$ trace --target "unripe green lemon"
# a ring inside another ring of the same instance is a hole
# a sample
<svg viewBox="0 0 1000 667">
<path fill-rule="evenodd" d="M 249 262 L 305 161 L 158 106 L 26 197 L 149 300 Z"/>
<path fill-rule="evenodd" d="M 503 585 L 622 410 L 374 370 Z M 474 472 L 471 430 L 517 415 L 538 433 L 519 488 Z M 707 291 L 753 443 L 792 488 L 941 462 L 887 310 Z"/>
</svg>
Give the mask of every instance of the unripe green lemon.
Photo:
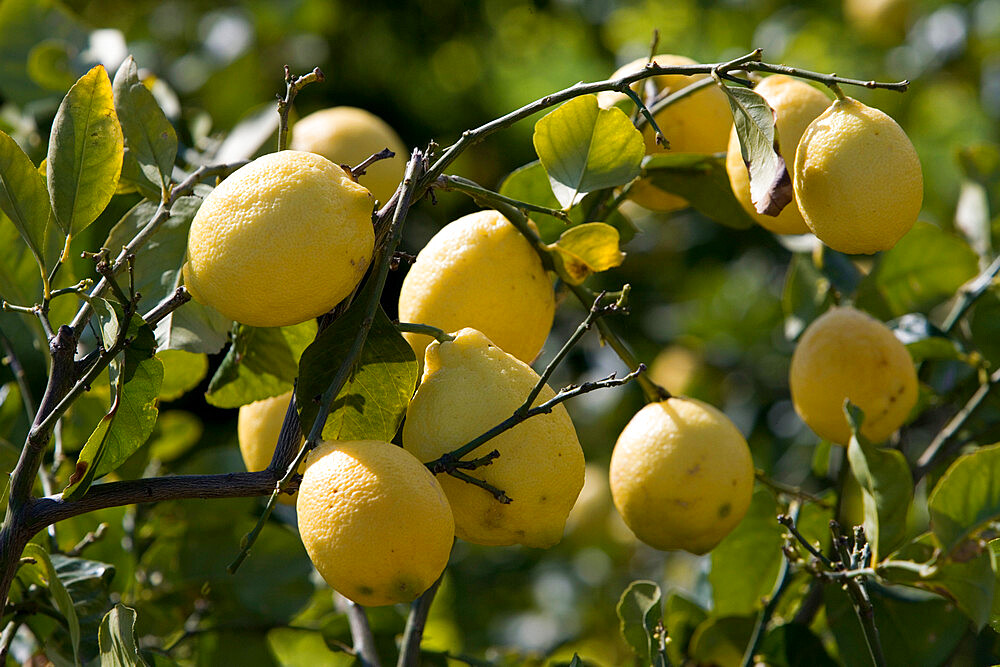
<svg viewBox="0 0 1000 667">
<path fill-rule="evenodd" d="M 551 329 L 555 307 L 554 293 L 551 282 L 538 256 L 529 243 L 507 219 L 495 211 L 483 210 L 457 219 L 440 230 L 419 253 L 402 284 L 399 300 L 399 320 L 405 322 L 428 324 L 449 332 L 468 327 L 481 331 L 497 346 L 528 364 L 537 356 Z M 406 337 L 420 359 L 430 340 L 429 336 L 406 333 Z"/>
<path fill-rule="evenodd" d="M 291 149 L 317 153 L 336 163 L 355 167 L 372 155 L 386 148 L 395 153 L 394 157 L 378 161 L 367 168 L 365 174 L 359 178 L 361 184 L 368 188 L 378 201 L 384 203 L 390 198 L 403 178 L 408 151 L 397 133 L 382 119 L 363 109 L 346 106 L 340 106 L 317 111 L 304 117 L 294 124 L 291 131 Z"/>
<path fill-rule="evenodd" d="M 818 89 L 800 80 L 782 75 L 766 77 L 754 88 L 768 103 L 774 111 L 776 128 L 782 154 L 788 162 L 787 167 L 792 172 L 796 147 L 807 126 L 829 107 L 830 99 Z M 734 126 L 730 135 L 726 163 L 726 168 L 733 191 L 742 206 L 753 219 L 770 231 L 780 234 L 805 234 L 809 230 L 794 200 L 788 203 L 776 217 L 757 213 L 751 199 L 748 167 L 743 161 L 739 140 Z"/>
<path fill-rule="evenodd" d="M 647 124 L 643 132 L 647 155 L 663 153 L 715 153 L 725 151 L 732 122 L 732 113 L 725 93 L 713 84 L 663 109 L 654 116 L 657 124 L 669 143 L 668 149 L 656 144 L 654 130 Z M 631 187 L 629 198 L 647 209 L 660 212 L 668 212 L 688 206 L 686 200 L 676 195 L 661 190 L 647 180 L 640 180 Z M 706 73 L 694 75 L 659 75 L 637 82 L 631 86 L 645 102 L 646 92 L 646 80 L 650 81 L 657 97 L 665 96 L 678 91 L 706 77 Z M 653 57 L 655 64 L 666 67 L 697 64 L 694 60 L 681 55 L 661 54 Z M 623 66 L 614 72 L 611 78 L 616 78 L 642 70 L 650 60 L 641 58 Z M 627 97 L 620 93 L 606 92 L 598 95 L 601 106 L 613 106 Z"/>
<path fill-rule="evenodd" d="M 918 385 L 914 364 L 906 348 L 883 323 L 865 313 L 850 307 L 836 307 L 829 310 L 810 324 L 803 333 L 792 356 L 789 381 L 792 400 L 797 413 L 818 436 L 845 446 L 852 435 L 843 409 L 846 398 L 865 412 L 861 433 L 874 443 L 884 442 L 903 424 L 917 399 Z"/>
<path fill-rule="evenodd" d="M 253 472 L 265 470 L 271 462 L 288 406 L 293 393 L 290 391 L 282 395 L 254 402 L 240 407 L 238 415 L 237 430 L 240 450 L 247 471 Z M 278 500 L 284 504 L 295 504 L 295 494 L 290 495 L 283 493 L 278 496 Z M 300 473 L 305 467 L 300 466 Z"/>
<path fill-rule="evenodd" d="M 808 126 L 799 143 L 796 153 L 792 178 L 796 202 L 808 227 L 821 241 L 834 250 L 850 254 L 870 254 L 891 248 L 913 226 L 920 212 L 923 194 L 923 180 L 920 162 L 914 147 L 900 126 L 887 114 L 849 98 L 837 100 Z"/>
<path fill-rule="evenodd" d="M 664 550 L 681 549 L 697 554 L 707 553 L 740 523 L 750 504 L 755 474 L 751 455 L 745 439 L 732 422 L 718 409 L 697 399 L 673 398 L 648 404 L 635 414 L 620 434 L 613 452 L 610 467 L 610 484 L 614 503 L 626 523 L 639 539 L 653 547 Z"/>
<path fill-rule="evenodd" d="M 493 438 L 470 456 L 474 459 L 496 449 L 500 455 L 488 465 L 464 472 L 504 491 L 513 502 L 503 505 L 488 491 L 445 474 L 439 478 L 454 512 L 457 536 L 469 542 L 486 545 L 522 544 L 533 547 L 550 547 L 561 539 L 566 519 L 583 485 L 585 460 L 575 429 L 563 405 L 555 406 L 551 413 L 534 416 Z M 522 404 L 540 377 L 530 367 L 490 342 L 481 332 L 466 328 L 455 333 L 453 342 L 433 342 L 426 349 L 423 379 L 408 407 L 401 437 L 405 448 L 426 463 L 463 445 L 505 420 Z M 555 394 L 546 386 L 534 404 L 551 399 Z"/>
<path fill-rule="evenodd" d="M 378 441 L 328 441 L 310 453 L 297 497 L 297 522 L 302 541 L 313 564 L 330 586 L 346 597 L 361 605 L 378 606 L 412 601 L 433 584 L 446 567 L 454 537 L 454 523 L 448 501 L 434 476 L 412 455 L 396 445 Z"/>
<path fill-rule="evenodd" d="M 191 224 L 188 240 L 188 258 L 183 268 L 184 282 L 194 299 L 245 325 L 273 327 L 300 323 L 327 312 L 354 290 L 367 269 L 373 253 L 374 235 L 371 216 L 375 199 L 342 168 L 317 154 L 297 151 L 282 151 L 261 157 L 235 171 L 206 197 Z"/>
</svg>

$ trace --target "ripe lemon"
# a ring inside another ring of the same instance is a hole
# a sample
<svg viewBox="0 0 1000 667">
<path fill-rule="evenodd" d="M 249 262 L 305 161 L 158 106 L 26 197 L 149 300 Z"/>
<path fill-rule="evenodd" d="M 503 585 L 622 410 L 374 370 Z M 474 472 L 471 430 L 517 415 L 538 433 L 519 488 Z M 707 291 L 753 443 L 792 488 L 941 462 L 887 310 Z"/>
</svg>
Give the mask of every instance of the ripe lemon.
<svg viewBox="0 0 1000 667">
<path fill-rule="evenodd" d="M 251 326 L 274 327 L 300 323 L 330 310 L 357 286 L 371 261 L 375 239 L 371 220 L 374 198 L 339 166 L 318 155 L 297 151 L 282 151 L 261 157 L 235 171 L 206 197 L 191 224 L 188 240 L 188 259 L 183 268 L 184 282 L 196 301 L 210 306 L 232 319 Z"/>
<path fill-rule="evenodd" d="M 653 117 L 669 143 L 669 150 L 655 143 L 654 130 L 647 124 L 643 132 L 647 155 L 669 152 L 676 153 L 713 153 L 725 151 L 732 122 L 732 114 L 725 93 L 713 84 L 665 108 Z M 659 189 L 646 179 L 632 185 L 630 199 L 648 209 L 660 212 L 668 212 L 686 207 L 688 203 L 682 198 Z M 690 75 L 660 75 L 634 83 L 631 87 L 646 101 L 646 81 L 650 81 L 657 97 L 669 95 L 705 78 L 706 74 Z M 665 67 L 697 64 L 694 60 L 681 55 L 661 54 L 653 58 L 654 63 Z M 617 69 L 611 78 L 616 78 L 642 70 L 649 61 L 645 58 L 640 58 Z M 620 93 L 606 92 L 599 95 L 601 106 L 609 107 L 628 98 Z"/>
<path fill-rule="evenodd" d="M 346 597 L 361 605 L 378 606 L 412 601 L 433 584 L 446 567 L 454 537 L 454 523 L 447 499 L 434 476 L 413 456 L 398 446 L 380 441 L 328 441 L 309 454 L 297 501 L 298 526 L 302 541 L 313 564 L 330 586 Z"/>
<path fill-rule="evenodd" d="M 337 164 L 345 164 L 351 167 L 356 166 L 372 155 L 386 148 L 394 152 L 396 156 L 373 163 L 359 180 L 382 203 L 388 201 L 403 178 L 406 162 L 409 156 L 407 148 L 398 135 L 386 122 L 368 111 L 356 107 L 340 106 L 317 111 L 304 117 L 293 126 L 290 147 L 295 150 L 309 151 L 323 156 Z"/>
<path fill-rule="evenodd" d="M 681 549 L 702 555 L 718 544 L 742 519 L 750 505 L 755 473 L 748 445 L 738 429 L 721 411 L 699 400 L 675 397 L 662 401 L 648 404 L 633 416 L 618 438 L 610 463 L 610 484 L 614 503 L 626 523 L 640 540 L 658 549 Z"/>
<path fill-rule="evenodd" d="M 473 459 L 495 449 L 501 453 L 491 464 L 466 472 L 506 492 L 513 502 L 503 505 L 486 490 L 444 474 L 439 478 L 454 512 L 457 536 L 479 545 L 522 545 L 545 548 L 560 541 L 566 519 L 583 485 L 585 461 L 573 424 L 563 406 L 558 404 L 551 413 L 534 416 L 492 439 L 472 455 Z M 511 416 L 523 402 L 540 377 L 529 366 L 492 344 L 481 332 L 467 328 L 454 334 L 455 340 L 443 343 L 434 341 L 427 347 L 422 381 L 408 407 L 402 434 L 403 445 L 424 463 L 456 449 Z M 536 401 L 536 405 L 555 396 L 551 389 L 545 387 Z"/>
<path fill-rule="evenodd" d="M 254 402 L 240 407 L 238 415 L 237 430 L 240 450 L 247 471 L 253 472 L 265 470 L 271 461 L 289 403 L 293 392 L 288 392 L 282 395 Z M 278 501 L 287 504 L 295 504 L 295 494 L 290 495 L 283 493 L 278 496 Z M 305 467 L 300 466 L 300 473 Z"/>
<path fill-rule="evenodd" d="M 913 145 L 898 124 L 886 114 L 849 98 L 836 101 L 809 125 L 798 144 L 792 178 L 797 204 L 808 227 L 823 243 L 837 251 L 852 254 L 870 254 L 890 248 L 914 225 L 921 208 L 923 193 L 923 179 L 919 159 Z"/>
<path fill-rule="evenodd" d="M 399 321 L 428 324 L 451 332 L 468 326 L 483 332 L 493 343 L 528 364 L 537 356 L 551 329 L 555 307 L 553 288 L 541 261 L 529 243 L 506 218 L 493 210 L 483 210 L 460 218 L 442 228 L 419 253 L 402 284 L 399 300 Z M 428 336 L 406 333 L 406 337 L 419 358 L 432 338 Z"/>
<path fill-rule="evenodd" d="M 807 126 L 830 106 L 830 99 L 818 89 L 800 80 L 782 75 L 775 75 L 762 80 L 754 89 L 766 100 L 773 110 L 776 118 L 776 129 L 782 154 L 788 162 L 787 167 L 792 172 L 796 147 Z M 748 168 L 743 160 L 738 137 L 734 126 L 730 133 L 726 164 L 726 168 L 732 189 L 739 202 L 751 217 L 768 230 L 780 234 L 805 234 L 809 230 L 794 200 L 784 207 L 777 217 L 757 213 L 751 199 Z"/>
<path fill-rule="evenodd" d="M 918 393 L 917 377 L 912 359 L 906 348 L 883 323 L 865 313 L 850 307 L 836 307 L 829 310 L 810 324 L 803 333 L 792 356 L 789 382 L 793 404 L 800 417 L 819 436 L 838 444 L 847 445 L 852 434 L 843 411 L 844 400 L 848 398 L 865 413 L 861 433 L 872 442 L 883 442 L 902 425 L 916 401 Z"/>
</svg>

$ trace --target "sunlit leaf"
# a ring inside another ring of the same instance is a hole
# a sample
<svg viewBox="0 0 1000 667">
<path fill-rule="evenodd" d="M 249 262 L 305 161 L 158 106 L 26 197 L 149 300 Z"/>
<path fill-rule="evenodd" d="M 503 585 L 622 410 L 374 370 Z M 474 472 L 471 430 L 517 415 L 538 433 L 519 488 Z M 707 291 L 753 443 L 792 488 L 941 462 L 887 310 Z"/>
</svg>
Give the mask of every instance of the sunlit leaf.
<svg viewBox="0 0 1000 667">
<path fill-rule="evenodd" d="M 748 166 L 751 199 L 757 213 L 775 216 L 793 199 L 792 182 L 784 159 L 781 154 L 775 130 L 775 113 L 761 95 L 748 88 L 723 86 L 733 113 L 734 123 L 744 163 Z"/>
<path fill-rule="evenodd" d="M 157 356 L 163 365 L 164 375 L 160 388 L 159 401 L 171 401 L 180 397 L 198 385 L 208 372 L 208 357 L 204 354 L 192 353 L 180 350 L 173 350 L 169 349 L 157 352 Z"/>
<path fill-rule="evenodd" d="M 268 647 L 283 667 L 349 667 L 356 664 L 356 658 L 345 652 L 335 652 L 329 648 L 321 632 L 300 628 L 278 628 L 268 631 L 267 636 Z"/>
<path fill-rule="evenodd" d="M 928 499 L 928 506 L 930 517 L 930 528 L 945 554 L 950 553 L 989 522 L 1000 516 L 1000 486 L 994 482 L 1000 478 L 1000 443 L 980 448 L 957 459 L 938 481 Z"/>
<path fill-rule="evenodd" d="M 148 664 L 139 656 L 135 635 L 136 611 L 122 604 L 118 603 L 103 618 L 99 631 L 100 667 L 127 667 L 144 666 Z"/>
<path fill-rule="evenodd" d="M 773 494 L 765 488 L 759 488 L 753 495 L 747 514 L 731 533 L 711 552 L 711 569 L 708 576 L 713 591 L 714 613 L 720 616 L 735 616 L 752 614 L 760 608 L 762 598 L 766 597 L 772 590 L 784 557 L 781 549 L 783 542 L 783 530 L 777 519 L 779 511 Z"/>
<path fill-rule="evenodd" d="M 924 533 L 892 554 L 888 563 L 880 569 L 880 574 L 888 581 L 910 585 L 931 591 L 954 601 L 973 622 L 977 630 L 981 630 L 989 620 L 994 602 L 994 591 L 997 579 L 992 563 L 990 551 L 981 547 L 978 543 L 969 543 L 968 553 L 957 553 L 945 558 L 937 558 L 936 541 L 930 533 Z M 927 564 L 933 560 L 933 567 L 912 567 Z"/>
<path fill-rule="evenodd" d="M 299 372 L 299 357 L 315 337 L 317 326 L 313 319 L 300 324 L 285 327 L 265 328 L 236 325 L 233 343 L 211 381 L 205 395 L 207 401 L 216 407 L 233 408 L 282 394 L 291 390 L 295 379 Z"/>
<path fill-rule="evenodd" d="M 162 363 L 154 356 L 155 344 L 152 329 L 135 314 L 130 321 L 126 335 L 130 341 L 123 352 L 123 360 L 114 364 L 118 370 L 110 369 L 113 389 L 111 405 L 80 452 L 75 469 L 63 494 L 66 499 L 75 499 L 83 496 L 94 480 L 114 470 L 143 445 L 153 431 L 158 413 L 156 401 L 163 375 Z M 124 318 L 120 308 L 115 304 L 119 323 Z"/>
<path fill-rule="evenodd" d="M 907 514 L 913 498 L 913 481 L 912 472 L 901 451 L 893 449 L 879 448 L 867 441 L 860 433 L 863 416 L 859 408 L 849 403 L 845 409 L 853 433 L 847 449 L 847 456 L 853 474 L 861 488 L 865 515 L 864 528 L 873 553 L 873 561 L 877 563 L 901 542 L 905 535 Z"/>
<path fill-rule="evenodd" d="M 675 664 L 682 664 L 686 658 L 690 640 L 698 626 L 702 624 L 708 617 L 708 612 L 697 604 L 677 593 L 672 593 L 667 599 L 664 606 L 664 622 L 669 640 L 667 647 L 668 658 Z"/>
<path fill-rule="evenodd" d="M 27 156 L 10 136 L 0 131 L 0 208 L 12 222 L 35 257 L 42 272 L 46 270 L 44 256 L 46 227 L 49 221 L 51 211 L 44 179 Z"/>
<path fill-rule="evenodd" d="M 643 176 L 650 184 L 667 192 L 683 197 L 689 204 L 707 217 L 723 225 L 738 229 L 748 229 L 755 224 L 733 194 L 725 167 L 725 158 L 712 155 L 676 153 L 650 156 L 643 161 Z"/>
<path fill-rule="evenodd" d="M 66 620 L 70 632 L 74 661 L 79 662 L 80 624 L 73 601 L 59 577 L 47 551 L 40 544 L 30 543 L 25 547 L 22 557 L 35 559 L 37 567 L 44 571 L 43 578 L 49 589 L 56 607 Z"/>
<path fill-rule="evenodd" d="M 379 308 L 360 356 L 348 380 L 334 401 L 323 432 L 324 438 L 345 440 L 362 439 L 391 440 L 400 426 L 407 405 L 416 387 L 418 367 L 413 350 Z M 327 390 L 348 354 L 361 321 L 365 299 L 360 296 L 346 314 L 321 333 L 303 354 L 300 366 L 296 399 L 304 431 L 308 433 L 319 411 L 319 403 L 315 400 Z"/>
<path fill-rule="evenodd" d="M 634 126 L 626 114 L 617 108 L 600 109 L 596 95 L 585 95 L 573 99 L 546 115 L 536 123 L 533 141 L 537 154 L 549 177 L 553 192 L 563 208 L 568 209 L 584 194 L 599 189 L 623 185 L 638 175 L 640 163 L 645 151 L 642 135 Z"/>
<path fill-rule="evenodd" d="M 620 623 L 621 633 L 626 642 L 635 653 L 641 663 L 645 665 L 665 665 L 656 635 L 662 620 L 660 587 L 654 582 L 642 580 L 632 581 L 623 593 L 616 608 Z"/>
<path fill-rule="evenodd" d="M 691 639 L 689 655 L 697 664 L 724 665 L 739 664 L 753 630 L 755 620 L 751 617 L 725 617 L 711 616 L 698 627 Z"/>
<path fill-rule="evenodd" d="M 166 118 L 149 89 L 140 81 L 135 61 L 130 55 L 120 66 L 113 83 L 114 102 L 123 132 L 126 148 L 136 160 L 144 176 L 149 180 L 160 185 L 162 192 L 166 193 L 169 187 L 178 144 L 175 130 Z"/>
<path fill-rule="evenodd" d="M 115 193 L 121 170 L 124 147 L 122 130 L 115 112 L 111 83 L 103 66 L 98 65 L 76 82 L 62 101 L 52 125 L 47 160 L 47 185 L 55 218 L 63 232 L 69 235 L 75 235 L 90 225 L 105 208 Z"/>
<path fill-rule="evenodd" d="M 601 272 L 619 265 L 624 261 L 625 255 L 619 248 L 619 235 L 617 230 L 609 225 L 595 222 L 574 226 L 562 233 L 557 242 L 548 246 L 557 272 L 569 284 L 578 285 L 593 273 Z"/>
</svg>

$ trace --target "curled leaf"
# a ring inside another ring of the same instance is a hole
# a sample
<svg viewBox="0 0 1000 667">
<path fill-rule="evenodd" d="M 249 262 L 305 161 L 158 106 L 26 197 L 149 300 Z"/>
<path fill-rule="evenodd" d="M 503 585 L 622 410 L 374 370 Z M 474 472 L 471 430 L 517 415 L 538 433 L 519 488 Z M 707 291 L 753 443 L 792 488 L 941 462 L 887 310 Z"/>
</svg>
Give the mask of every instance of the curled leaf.
<svg viewBox="0 0 1000 667">
<path fill-rule="evenodd" d="M 561 278 L 570 284 L 576 285 L 582 283 L 588 276 L 621 265 L 626 255 L 619 248 L 619 231 L 606 223 L 594 222 L 579 225 L 566 230 L 555 243 L 548 245 L 555 267 Z"/>
</svg>

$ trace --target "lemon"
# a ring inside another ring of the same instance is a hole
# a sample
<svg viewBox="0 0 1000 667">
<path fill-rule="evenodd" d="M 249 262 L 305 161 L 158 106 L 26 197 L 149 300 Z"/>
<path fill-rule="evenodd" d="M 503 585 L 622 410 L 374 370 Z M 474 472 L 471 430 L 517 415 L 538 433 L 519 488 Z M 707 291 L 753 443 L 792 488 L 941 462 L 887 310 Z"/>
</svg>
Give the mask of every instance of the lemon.
<svg viewBox="0 0 1000 667">
<path fill-rule="evenodd" d="M 535 416 L 498 435 L 472 454 L 472 459 L 496 449 L 501 455 L 488 465 L 466 472 L 504 491 L 513 501 L 504 505 L 482 488 L 444 474 L 439 478 L 452 507 L 458 537 L 480 545 L 522 545 L 546 548 L 561 540 L 566 519 L 583 486 L 585 461 L 575 430 L 565 409 L 560 403 L 550 413 Z M 500 349 L 478 330 L 466 328 L 455 333 L 453 342 L 433 342 L 426 348 L 423 378 L 407 410 L 401 438 L 405 448 L 426 463 L 454 450 L 511 416 L 526 398 L 540 377 L 526 364 Z M 536 401 L 536 405 L 555 396 L 546 386 Z"/>
<path fill-rule="evenodd" d="M 237 429 L 240 451 L 247 471 L 253 472 L 265 470 L 271 462 L 288 406 L 293 393 L 290 391 L 282 395 L 254 402 L 240 407 L 238 415 Z M 278 496 L 279 503 L 294 504 L 295 495 L 282 494 Z M 300 467 L 300 473 L 305 467 Z"/>
<path fill-rule="evenodd" d="M 798 144 L 792 178 L 797 204 L 808 227 L 821 241 L 834 250 L 851 254 L 869 254 L 890 248 L 913 226 L 921 209 L 923 190 L 922 171 L 917 153 L 905 133 L 893 119 L 884 113 L 849 98 L 836 101 L 809 125 Z"/>
<path fill-rule="evenodd" d="M 725 151 L 732 122 L 732 114 L 725 93 L 713 84 L 663 109 L 653 117 L 670 145 L 668 150 L 656 144 L 654 130 L 647 124 L 643 132 L 647 155 L 669 152 L 676 153 L 713 153 Z M 668 212 L 686 207 L 688 203 L 682 198 L 659 189 L 647 180 L 639 180 L 630 190 L 630 199 L 648 209 L 660 212 Z M 689 75 L 659 75 L 637 82 L 631 86 L 645 102 L 647 97 L 646 81 L 651 81 L 651 87 L 657 97 L 669 95 L 705 78 L 707 74 Z M 694 65 L 695 61 L 685 56 L 660 53 L 653 58 L 654 63 L 664 67 Z M 649 63 L 648 58 L 640 58 L 617 69 L 611 78 L 616 78 L 640 71 Z M 601 106 L 609 107 L 627 98 L 620 93 L 605 92 L 598 95 Z"/>
<path fill-rule="evenodd" d="M 867 38 L 875 42 L 886 46 L 899 43 L 905 36 L 912 3 L 911 0 L 843 0 L 843 12 L 850 25 Z"/>
<path fill-rule="evenodd" d="M 346 597 L 361 605 L 378 606 L 412 601 L 433 584 L 445 569 L 454 538 L 454 524 L 448 502 L 435 477 L 409 453 L 394 444 L 377 441 L 328 441 L 310 453 L 298 494 L 297 507 L 298 526 L 302 541 L 313 564 L 330 586 Z"/>
<path fill-rule="evenodd" d="M 884 324 L 867 314 L 851 307 L 836 307 L 829 310 L 810 324 L 803 333 L 792 356 L 789 382 L 793 404 L 800 417 L 818 436 L 845 446 L 852 435 L 842 408 L 846 398 L 865 412 L 861 433 L 874 443 L 883 442 L 902 425 L 916 401 L 918 393 L 916 372 L 910 355 L 905 347 Z"/>
<path fill-rule="evenodd" d="M 648 404 L 635 414 L 620 434 L 612 454 L 609 476 L 613 500 L 624 521 L 640 540 L 661 550 L 681 549 L 702 555 L 718 544 L 742 519 L 750 505 L 755 473 L 748 445 L 738 429 L 721 411 L 699 400 L 673 397 L 663 401 Z"/>
<path fill-rule="evenodd" d="M 307 151 L 319 154 L 336 163 L 355 167 L 372 155 L 386 148 L 394 152 L 394 157 L 378 161 L 367 168 L 359 180 L 382 203 L 388 201 L 402 180 L 409 151 L 396 132 L 381 118 L 363 109 L 345 106 L 339 106 L 314 112 L 304 117 L 293 126 L 290 147 L 295 150 Z"/>
<path fill-rule="evenodd" d="M 300 323 L 328 311 L 352 292 L 363 276 L 372 258 L 374 239 L 371 217 L 374 201 L 370 193 L 339 166 L 318 155 L 297 151 L 283 151 L 263 156 L 235 171 L 206 197 L 191 224 L 188 240 L 188 259 L 183 268 L 184 281 L 194 299 L 245 325 L 273 327 Z"/>
<path fill-rule="evenodd" d="M 428 324 L 450 332 L 469 326 L 481 331 L 495 344 L 522 361 L 529 363 L 537 356 L 551 329 L 555 309 L 554 290 L 541 261 L 529 243 L 506 218 L 493 210 L 484 210 L 461 217 L 442 228 L 419 253 L 402 284 L 399 300 L 399 320 L 405 322 Z M 429 336 L 407 333 L 406 337 L 420 359 L 430 340 Z"/>
<path fill-rule="evenodd" d="M 764 98 L 774 111 L 777 136 L 782 154 L 788 162 L 787 167 L 791 171 L 797 145 L 807 126 L 830 106 L 830 99 L 818 89 L 800 80 L 782 75 L 775 75 L 762 80 L 754 90 Z M 757 213 L 751 199 L 748 168 L 743 160 L 739 140 L 734 126 L 730 133 L 726 163 L 726 168 L 733 192 L 747 213 L 763 227 L 777 234 L 805 234 L 809 230 L 794 200 L 788 203 L 776 217 Z"/>
</svg>

